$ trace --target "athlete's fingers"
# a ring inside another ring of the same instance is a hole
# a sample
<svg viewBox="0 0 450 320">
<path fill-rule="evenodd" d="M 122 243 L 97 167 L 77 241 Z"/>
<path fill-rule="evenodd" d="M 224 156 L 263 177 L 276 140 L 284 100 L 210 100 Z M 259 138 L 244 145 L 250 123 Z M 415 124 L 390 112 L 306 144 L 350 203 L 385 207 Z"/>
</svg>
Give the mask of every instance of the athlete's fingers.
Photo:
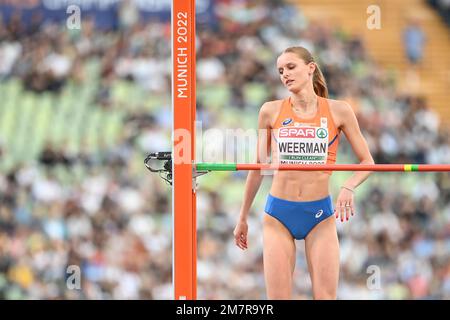
<svg viewBox="0 0 450 320">
<path fill-rule="evenodd" d="M 340 206 L 341 206 L 339 201 L 338 200 L 336 207 L 336 218 L 340 218 Z"/>
<path fill-rule="evenodd" d="M 338 219 L 340 217 L 341 213 L 341 200 L 338 198 L 336 202 L 335 209 L 334 208 L 335 218 Z"/>
<path fill-rule="evenodd" d="M 236 243 L 239 248 L 243 250 L 244 250 L 244 246 L 241 241 L 237 241 L 237 243 Z"/>
<path fill-rule="evenodd" d="M 240 244 L 241 244 L 239 240 L 240 239 L 236 237 L 234 238 L 234 242 L 240 249 Z"/>
<path fill-rule="evenodd" d="M 348 203 L 345 204 L 346 222 L 347 221 L 348 221 L 350 216 L 351 210 L 351 205 Z"/>
<path fill-rule="evenodd" d="M 347 217 L 347 206 L 346 208 L 347 203 L 348 202 L 344 201 L 342 203 L 342 210 L 343 220 L 344 222 L 348 220 Z"/>
<path fill-rule="evenodd" d="M 240 244 L 239 240 L 235 238 L 235 245 L 240 248 Z"/>
<path fill-rule="evenodd" d="M 235 242 L 238 247 L 243 250 L 247 248 L 247 241 L 246 236 L 242 233 L 238 233 L 236 237 L 235 238 Z"/>
<path fill-rule="evenodd" d="M 240 249 L 241 248 L 240 237 L 240 233 L 235 231 L 234 236 L 236 247 L 237 245 Z"/>
<path fill-rule="evenodd" d="M 243 234 L 241 234 L 240 239 L 239 239 L 241 244 L 245 246 L 246 244 L 246 240 L 247 242 L 246 236 Z"/>
<path fill-rule="evenodd" d="M 341 222 L 345 221 L 344 220 L 344 215 L 345 213 L 344 208 L 345 210 L 344 205 L 344 204 L 341 200 L 339 206 L 339 211 L 340 211 L 339 213 Z"/>
</svg>

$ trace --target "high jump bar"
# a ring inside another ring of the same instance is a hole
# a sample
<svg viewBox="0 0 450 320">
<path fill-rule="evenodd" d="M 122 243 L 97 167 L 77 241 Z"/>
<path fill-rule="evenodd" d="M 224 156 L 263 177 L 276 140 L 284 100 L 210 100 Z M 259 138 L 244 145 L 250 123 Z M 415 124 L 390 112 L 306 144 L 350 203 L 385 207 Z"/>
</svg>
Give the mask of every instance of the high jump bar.
<svg viewBox="0 0 450 320">
<path fill-rule="evenodd" d="M 372 171 L 395 172 L 414 172 L 418 171 L 423 172 L 446 172 L 450 171 L 450 164 L 335 164 L 331 165 L 313 164 L 309 165 L 283 164 L 245 164 L 223 163 L 197 163 L 196 166 L 197 171 L 233 171 L 258 170 L 307 171 Z"/>
</svg>

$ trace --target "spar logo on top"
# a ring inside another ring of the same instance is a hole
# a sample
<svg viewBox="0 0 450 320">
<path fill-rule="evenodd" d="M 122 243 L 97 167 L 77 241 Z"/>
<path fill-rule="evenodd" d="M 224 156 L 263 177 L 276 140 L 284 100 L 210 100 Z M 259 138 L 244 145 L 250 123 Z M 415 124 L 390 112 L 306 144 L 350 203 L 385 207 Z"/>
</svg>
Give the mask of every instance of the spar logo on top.
<svg viewBox="0 0 450 320">
<path fill-rule="evenodd" d="M 305 138 L 316 139 L 314 138 L 324 139 L 328 137 L 328 133 L 326 129 L 325 128 L 317 127 L 284 127 L 279 129 L 279 138 Z"/>
</svg>

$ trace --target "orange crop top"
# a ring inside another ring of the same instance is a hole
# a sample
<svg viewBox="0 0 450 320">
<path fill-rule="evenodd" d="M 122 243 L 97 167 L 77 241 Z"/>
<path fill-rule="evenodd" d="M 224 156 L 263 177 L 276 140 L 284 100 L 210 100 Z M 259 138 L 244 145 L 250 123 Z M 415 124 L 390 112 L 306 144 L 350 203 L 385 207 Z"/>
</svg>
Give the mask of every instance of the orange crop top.
<svg viewBox="0 0 450 320">
<path fill-rule="evenodd" d="M 272 163 L 289 164 L 334 164 L 336 161 L 340 130 L 336 126 L 331 115 L 327 99 L 318 96 L 318 109 L 315 117 L 307 119 L 300 118 L 292 109 L 290 98 L 284 99 L 279 113 L 272 130 Z M 333 172 L 326 172 L 330 174 Z"/>
</svg>

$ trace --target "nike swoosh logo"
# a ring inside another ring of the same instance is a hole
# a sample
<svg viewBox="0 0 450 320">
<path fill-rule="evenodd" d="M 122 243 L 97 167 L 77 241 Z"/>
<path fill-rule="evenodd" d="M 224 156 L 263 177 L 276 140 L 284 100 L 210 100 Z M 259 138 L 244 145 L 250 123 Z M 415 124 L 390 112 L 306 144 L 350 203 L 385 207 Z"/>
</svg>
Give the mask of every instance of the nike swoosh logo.
<svg viewBox="0 0 450 320">
<path fill-rule="evenodd" d="M 323 210 L 320 210 L 316 213 L 315 218 L 320 218 L 323 213 Z"/>
</svg>

